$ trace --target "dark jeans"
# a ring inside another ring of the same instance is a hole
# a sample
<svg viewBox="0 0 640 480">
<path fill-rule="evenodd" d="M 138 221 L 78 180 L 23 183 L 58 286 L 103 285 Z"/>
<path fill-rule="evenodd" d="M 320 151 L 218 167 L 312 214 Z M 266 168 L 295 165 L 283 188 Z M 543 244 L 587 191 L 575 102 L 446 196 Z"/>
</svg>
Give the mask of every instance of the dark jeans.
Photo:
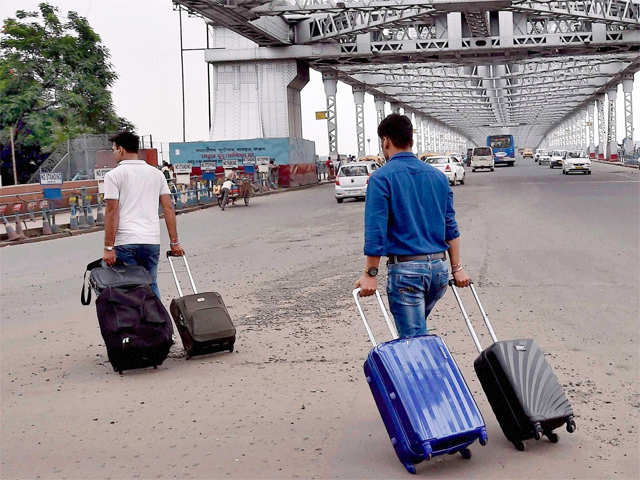
<svg viewBox="0 0 640 480">
<path fill-rule="evenodd" d="M 116 257 L 122 261 L 125 265 L 139 265 L 144 267 L 149 272 L 153 279 L 152 289 L 158 298 L 161 298 L 159 290 L 157 286 L 157 272 L 159 257 L 160 245 L 156 244 L 128 244 L 115 246 Z"/>
<path fill-rule="evenodd" d="M 393 315 L 400 338 L 411 337 L 428 334 L 426 320 L 437 301 L 445 294 L 448 280 L 448 267 L 444 260 L 435 260 L 433 261 L 412 261 L 388 265 L 388 277 L 387 292 L 390 309 Z"/>
</svg>

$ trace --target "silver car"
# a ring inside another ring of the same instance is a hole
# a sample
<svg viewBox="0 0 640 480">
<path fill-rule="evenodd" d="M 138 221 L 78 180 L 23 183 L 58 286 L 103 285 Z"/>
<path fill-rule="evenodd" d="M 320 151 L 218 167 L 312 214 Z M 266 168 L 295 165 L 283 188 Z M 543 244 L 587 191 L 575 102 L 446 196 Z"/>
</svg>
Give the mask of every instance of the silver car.
<svg viewBox="0 0 640 480">
<path fill-rule="evenodd" d="M 354 162 L 343 164 L 340 168 L 336 177 L 335 186 L 335 196 L 337 203 L 342 203 L 345 198 L 358 198 L 365 199 L 370 175 L 381 166 L 375 162 L 371 161 L 365 161 L 363 162 Z"/>
</svg>

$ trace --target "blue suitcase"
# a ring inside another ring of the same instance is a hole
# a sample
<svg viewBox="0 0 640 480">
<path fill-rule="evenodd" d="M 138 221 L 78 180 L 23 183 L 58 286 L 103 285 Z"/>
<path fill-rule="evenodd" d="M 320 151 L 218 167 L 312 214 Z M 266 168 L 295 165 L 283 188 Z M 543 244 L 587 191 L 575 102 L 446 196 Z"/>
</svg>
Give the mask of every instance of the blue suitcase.
<svg viewBox="0 0 640 480">
<path fill-rule="evenodd" d="M 477 440 L 484 446 L 488 438 L 483 418 L 455 362 L 442 339 L 435 335 L 428 335 L 397 340 L 397 334 L 378 291 L 376 296 L 394 340 L 377 345 L 359 301 L 359 288 L 352 292 L 373 347 L 364 364 L 365 375 L 395 451 L 400 461 L 410 473 L 416 474 L 414 465 L 438 455 L 460 453 L 466 460 L 472 456 L 468 446 Z"/>
</svg>

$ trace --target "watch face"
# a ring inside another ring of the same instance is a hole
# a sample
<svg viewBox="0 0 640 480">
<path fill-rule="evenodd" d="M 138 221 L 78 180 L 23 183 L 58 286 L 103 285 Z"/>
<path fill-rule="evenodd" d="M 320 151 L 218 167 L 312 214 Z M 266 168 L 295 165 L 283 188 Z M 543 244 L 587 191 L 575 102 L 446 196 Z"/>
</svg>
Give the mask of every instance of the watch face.
<svg viewBox="0 0 640 480">
<path fill-rule="evenodd" d="M 375 277 L 377 275 L 378 271 L 378 269 L 374 267 L 370 267 L 367 272 L 370 276 Z"/>
</svg>

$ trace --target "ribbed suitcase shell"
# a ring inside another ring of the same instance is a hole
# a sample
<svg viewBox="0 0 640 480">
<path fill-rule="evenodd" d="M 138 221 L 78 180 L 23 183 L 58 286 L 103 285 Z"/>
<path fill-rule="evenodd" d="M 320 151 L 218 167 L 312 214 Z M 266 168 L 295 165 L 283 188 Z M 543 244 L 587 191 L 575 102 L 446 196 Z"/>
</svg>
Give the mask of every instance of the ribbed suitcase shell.
<svg viewBox="0 0 640 480">
<path fill-rule="evenodd" d="M 433 456 L 461 451 L 477 439 L 484 445 L 488 439 L 483 418 L 455 362 L 443 341 L 436 334 L 417 337 L 400 339 L 381 344 L 371 350 L 364 365 L 366 377 L 392 443 L 399 459 L 410 473 L 415 473 L 414 465 Z"/>
<path fill-rule="evenodd" d="M 519 441 L 536 437 L 536 422 L 540 432 L 546 434 L 568 422 L 573 424 L 573 411 L 557 378 L 543 353 L 532 339 L 518 339 L 496 342 L 481 353 L 474 363 L 475 370 L 498 421 L 506 437 L 518 446 Z"/>
</svg>

